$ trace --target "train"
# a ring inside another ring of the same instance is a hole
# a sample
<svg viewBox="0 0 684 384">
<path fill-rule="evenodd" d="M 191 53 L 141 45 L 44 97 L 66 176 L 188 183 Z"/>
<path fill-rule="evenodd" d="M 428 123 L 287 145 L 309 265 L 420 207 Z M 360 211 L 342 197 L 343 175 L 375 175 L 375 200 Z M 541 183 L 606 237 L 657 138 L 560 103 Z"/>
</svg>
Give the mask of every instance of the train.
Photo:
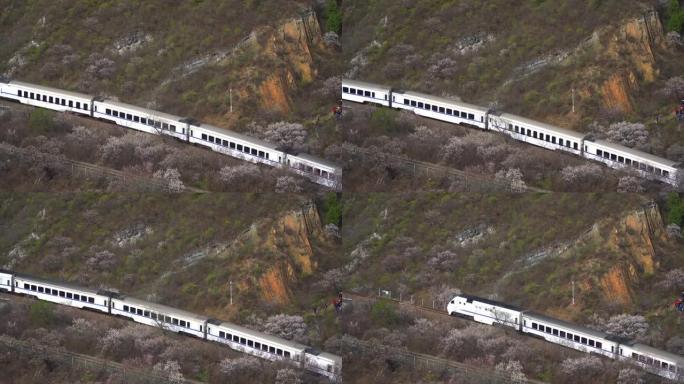
<svg viewBox="0 0 684 384">
<path fill-rule="evenodd" d="M 488 325 L 494 325 L 511 328 L 521 333 L 544 339 L 549 342 L 578 350 L 587 353 L 601 355 L 614 359 L 632 363 L 649 372 L 668 379 L 679 381 L 684 381 L 684 357 L 679 355 L 657 349 L 625 337 L 618 336 L 574 324 L 509 304 L 465 294 L 461 294 L 454 297 L 447 305 L 446 309 L 449 315 L 461 317 Z"/>
<path fill-rule="evenodd" d="M 337 190 L 342 189 L 342 168 L 334 163 L 305 153 L 297 153 L 281 148 L 271 143 L 211 125 L 202 123 L 195 120 L 119 102 L 115 100 L 18 81 L 0 78 L 0 98 L 6 99 L 29 105 L 93 118 L 110 122 L 120 126 L 148 133 L 170 136 L 182 141 L 206 147 L 217 152 L 250 162 L 278 168 L 283 168 L 307 178 L 318 184 Z"/>
<path fill-rule="evenodd" d="M 126 318 L 139 323 L 222 344 L 241 352 L 272 361 L 281 361 L 329 378 L 334 382 L 342 382 L 342 357 L 318 350 L 299 343 L 253 330 L 227 322 L 175 308 L 135 298 L 116 292 L 86 288 L 68 283 L 49 280 L 2 269 L 0 273 L 0 290 L 9 293 L 34 297 L 49 302 Z"/>
<path fill-rule="evenodd" d="M 684 176 L 684 164 L 617 144 L 595 138 L 591 135 L 570 130 L 526 118 L 455 100 L 409 91 L 397 90 L 387 86 L 343 78 L 341 88 L 341 99 L 366 104 L 373 104 L 399 110 L 406 110 L 421 116 L 489 131 L 499 132 L 519 141 L 552 150 L 564 152 L 598 162 L 615 169 L 630 169 L 642 178 L 658 180 L 678 188 L 682 187 Z"/>
</svg>

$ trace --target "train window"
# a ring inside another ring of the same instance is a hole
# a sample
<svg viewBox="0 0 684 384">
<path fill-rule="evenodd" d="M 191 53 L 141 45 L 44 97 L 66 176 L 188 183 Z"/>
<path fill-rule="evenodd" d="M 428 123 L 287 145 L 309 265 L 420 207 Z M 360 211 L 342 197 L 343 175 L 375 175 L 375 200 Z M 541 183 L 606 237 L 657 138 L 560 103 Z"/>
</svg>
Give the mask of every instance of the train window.
<svg viewBox="0 0 684 384">
<path fill-rule="evenodd" d="M 221 331 L 219 331 L 219 337 L 221 338 L 225 338 L 225 332 Z"/>
<path fill-rule="evenodd" d="M 355 95 L 356 93 L 356 89 L 352 88 L 350 88 L 350 93 Z"/>
<path fill-rule="evenodd" d="M 187 326 L 187 322 L 182 320 L 179 321 L 180 326 L 185 327 Z"/>
<path fill-rule="evenodd" d="M 593 347 L 595 346 L 594 341 L 594 340 L 589 339 L 588 342 L 589 346 Z"/>
<path fill-rule="evenodd" d="M 88 297 L 82 295 L 81 297 L 81 301 L 85 302 L 88 301 Z"/>
<path fill-rule="evenodd" d="M 66 296 L 68 299 L 72 299 L 73 297 L 72 293 L 68 292 L 67 291 Z"/>
<path fill-rule="evenodd" d="M 349 93 L 349 88 L 347 87 L 343 87 L 342 89 L 343 93 Z"/>
<path fill-rule="evenodd" d="M 533 322 L 532 323 L 532 329 L 538 329 L 537 323 Z"/>
<path fill-rule="evenodd" d="M 262 151 L 258 151 L 258 156 L 263 158 L 264 156 L 265 158 L 265 153 Z"/>
<path fill-rule="evenodd" d="M 47 96 L 46 95 L 42 95 L 42 101 L 47 102 Z"/>
<path fill-rule="evenodd" d="M 227 146 L 226 147 L 228 146 L 228 141 L 226 140 L 221 140 L 220 144 L 223 146 Z"/>
<path fill-rule="evenodd" d="M 508 123 L 510 124 L 508 124 L 508 129 L 511 130 L 513 130 L 514 128 L 513 124 Z M 517 128 L 519 127 L 515 126 L 515 131 L 517 132 Z"/>
<path fill-rule="evenodd" d="M 552 332 L 552 328 L 547 326 L 545 328 L 545 332 L 551 334 Z"/>
<path fill-rule="evenodd" d="M 105 113 L 107 114 L 105 115 L 111 115 L 112 113 L 111 109 L 106 109 Z"/>
<path fill-rule="evenodd" d="M 453 110 L 448 108 L 446 109 L 446 113 L 447 115 L 451 115 L 453 114 Z"/>
<path fill-rule="evenodd" d="M 654 168 L 652 166 L 648 165 L 647 167 L 647 171 L 651 173 L 655 172 L 654 171 Z"/>
<path fill-rule="evenodd" d="M 276 348 L 274 347 L 269 347 L 269 352 L 271 353 L 275 353 Z"/>
<path fill-rule="evenodd" d="M 179 323 L 178 319 L 174 318 L 172 318 L 172 324 L 175 325 L 179 325 Z"/>
<path fill-rule="evenodd" d="M 208 136 L 208 141 L 212 143 L 214 143 L 214 137 L 212 136 Z"/>
<path fill-rule="evenodd" d="M 251 154 L 256 156 L 258 151 L 257 150 L 257 149 L 252 148 L 251 150 Z"/>
<path fill-rule="evenodd" d="M 474 114 L 468 114 L 468 119 L 473 120 L 475 120 L 475 118 Z"/>
<path fill-rule="evenodd" d="M 44 292 L 44 288 L 40 286 L 36 287 L 38 288 L 38 292 L 42 293 Z"/>
<path fill-rule="evenodd" d="M 422 102 L 418 102 L 417 104 L 418 108 L 424 108 L 424 104 Z"/>
<path fill-rule="evenodd" d="M 631 356 L 633 359 L 637 360 L 639 355 L 633 352 Z"/>
<path fill-rule="evenodd" d="M 410 103 L 412 107 L 416 107 L 417 106 L 417 102 L 413 100 L 411 100 Z"/>
<path fill-rule="evenodd" d="M 623 163 L 624 163 L 624 157 L 620 156 L 618 156 L 618 162 Z"/>
<path fill-rule="evenodd" d="M 566 336 L 566 332 L 561 330 L 560 332 L 560 336 L 561 338 L 565 338 Z"/>
<path fill-rule="evenodd" d="M 66 101 L 65 99 L 61 99 L 61 104 L 62 106 L 66 106 Z"/>
<path fill-rule="evenodd" d="M 290 358 L 291 357 L 291 353 L 288 351 L 284 351 L 284 355 L 286 358 Z"/>
<path fill-rule="evenodd" d="M 112 113 L 114 117 L 118 117 L 119 115 L 118 111 L 114 110 L 113 112 L 112 110 Z"/>
<path fill-rule="evenodd" d="M 431 105 L 426 103 L 425 102 L 424 108 L 428 110 L 432 109 L 431 108 Z"/>
<path fill-rule="evenodd" d="M 665 177 L 669 177 L 669 171 L 667 171 L 663 170 L 662 173 L 663 176 Z"/>
<path fill-rule="evenodd" d="M 250 153 L 251 148 L 246 146 L 244 146 L 243 151 L 243 152 L 248 153 Z"/>
<path fill-rule="evenodd" d="M 30 285 L 30 288 L 29 289 L 33 291 L 36 291 L 37 289 L 35 285 Z"/>
<path fill-rule="evenodd" d="M 80 102 L 76 102 L 76 107 L 77 109 L 81 109 L 81 104 Z"/>
<path fill-rule="evenodd" d="M 230 142 L 229 145 L 229 146 L 231 149 L 235 149 L 236 148 L 236 144 L 234 142 Z"/>
<path fill-rule="evenodd" d="M 574 335 L 574 341 L 576 342 L 580 342 L 580 336 L 578 335 Z"/>
<path fill-rule="evenodd" d="M 68 104 L 70 108 L 73 107 L 73 102 L 74 101 L 70 100 L 69 99 Z"/>
<path fill-rule="evenodd" d="M 559 334 L 559 333 L 558 329 L 554 329 L 552 330 L 553 334 L 553 335 L 558 336 Z"/>
<path fill-rule="evenodd" d="M 617 155 L 613 154 L 611 154 L 611 160 L 616 161 L 617 159 Z"/>
<path fill-rule="evenodd" d="M 364 91 L 364 96 L 367 97 L 371 97 L 371 92 L 369 91 Z"/>
<path fill-rule="evenodd" d="M 667 369 L 668 367 L 668 363 L 664 362 L 662 362 L 661 365 L 662 368 Z"/>
<path fill-rule="evenodd" d="M 19 97 L 23 97 L 22 94 L 23 96 L 23 91 L 22 90 L 18 90 L 18 95 Z"/>
<path fill-rule="evenodd" d="M 162 125 L 162 129 L 164 130 L 168 130 L 169 126 L 168 127 L 168 123 L 163 123 Z"/>
<path fill-rule="evenodd" d="M 247 344 L 249 347 L 253 347 L 254 345 L 253 341 L 251 340 L 249 340 L 248 339 Z"/>
<path fill-rule="evenodd" d="M 283 354 L 283 350 L 279 349 L 277 349 L 276 352 L 276 354 L 282 356 Z"/>
<path fill-rule="evenodd" d="M 410 101 L 406 99 L 403 100 L 404 105 L 410 105 Z"/>
<path fill-rule="evenodd" d="M 438 107 L 434 105 L 431 106 L 432 111 L 436 112 L 438 111 Z"/>
<path fill-rule="evenodd" d="M 372 98 L 376 98 L 376 96 L 375 92 L 371 92 L 371 94 Z"/>
<path fill-rule="evenodd" d="M 176 132 L 176 126 L 174 125 L 170 125 L 170 130 L 174 132 Z"/>
<path fill-rule="evenodd" d="M 74 300 L 80 301 L 81 300 L 81 296 L 78 294 L 74 294 L 73 297 L 74 295 Z"/>
<path fill-rule="evenodd" d="M 123 308 L 123 310 L 127 312 L 129 311 L 129 307 L 126 305 L 124 305 Z"/>
<path fill-rule="evenodd" d="M 32 91 L 30 94 L 30 99 L 35 99 L 35 95 Z"/>
<path fill-rule="evenodd" d="M 133 121 L 137 123 L 141 122 L 140 121 L 140 120 L 139 116 L 135 115 L 133 117 Z"/>
<path fill-rule="evenodd" d="M 84 103 L 83 105 L 83 109 L 87 111 L 88 109 L 88 105 Z"/>
<path fill-rule="evenodd" d="M 598 149 L 597 150 L 597 156 L 602 156 L 603 152 L 602 150 Z"/>
<path fill-rule="evenodd" d="M 260 350 L 261 348 L 261 343 L 257 342 L 254 342 L 254 348 Z"/>
<path fill-rule="evenodd" d="M 587 343 L 587 338 L 583 337 L 581 339 L 581 343 L 586 345 Z"/>
<path fill-rule="evenodd" d="M 65 297 L 65 292 L 60 290 L 59 292 L 59 296 L 61 297 Z"/>
<path fill-rule="evenodd" d="M 243 150 L 243 146 L 239 144 L 237 144 L 237 149 L 238 151 L 242 151 Z"/>
<path fill-rule="evenodd" d="M 206 141 L 207 139 L 208 141 L 207 136 L 206 134 L 202 134 L 201 137 L 201 139 Z"/>
<path fill-rule="evenodd" d="M 246 339 L 241 337 L 240 340 L 240 344 L 246 345 Z"/>
<path fill-rule="evenodd" d="M 150 317 L 150 312 L 148 311 L 144 311 L 143 314 L 143 316 L 148 317 Z"/>
<path fill-rule="evenodd" d="M 142 316 L 143 314 L 143 310 L 141 309 L 136 309 L 137 313 L 137 315 L 138 315 Z"/>
<path fill-rule="evenodd" d="M 439 113 L 445 113 L 445 108 L 443 107 L 439 107 Z"/>
<path fill-rule="evenodd" d="M 595 342 L 596 349 L 597 348 L 602 349 L 602 343 L 597 341 L 598 342 Z"/>
</svg>

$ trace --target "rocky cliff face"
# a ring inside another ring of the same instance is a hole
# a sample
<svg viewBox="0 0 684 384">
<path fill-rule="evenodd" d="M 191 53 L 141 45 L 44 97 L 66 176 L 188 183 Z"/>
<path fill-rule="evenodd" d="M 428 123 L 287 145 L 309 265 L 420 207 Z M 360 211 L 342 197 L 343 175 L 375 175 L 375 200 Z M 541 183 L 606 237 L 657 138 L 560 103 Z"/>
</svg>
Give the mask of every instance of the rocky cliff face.
<svg viewBox="0 0 684 384">
<path fill-rule="evenodd" d="M 299 16 L 288 20 L 276 27 L 264 27 L 254 31 L 250 35 L 240 46 L 241 52 L 249 52 L 253 53 L 253 59 L 244 67 L 240 69 L 242 79 L 238 82 L 244 85 L 236 90 L 242 100 L 249 100 L 251 95 L 255 95 L 254 99 L 262 108 L 284 114 L 290 113 L 292 100 L 289 95 L 298 85 L 310 82 L 317 76 L 317 70 L 312 53 L 315 47 L 323 48 L 321 29 L 314 11 L 307 11 Z M 229 64 L 233 57 L 225 59 L 224 64 Z"/>
<path fill-rule="evenodd" d="M 253 248 L 253 254 L 264 256 L 256 259 L 243 260 L 242 268 L 248 268 L 255 263 L 261 266 L 256 269 L 263 272 L 259 274 L 245 274 L 245 279 L 237 285 L 239 289 L 252 287 L 257 289 L 261 298 L 266 301 L 277 304 L 287 304 L 291 298 L 292 288 L 302 278 L 316 271 L 318 265 L 315 254 L 314 243 L 325 244 L 329 241 L 322 229 L 322 224 L 315 205 L 311 203 L 299 209 L 288 213 L 278 218 L 266 220 L 253 225 L 250 230 L 239 237 L 233 244 L 228 252 L 235 252 L 245 246 Z"/>
<path fill-rule="evenodd" d="M 588 246 L 592 253 L 578 260 L 579 289 L 578 297 L 587 296 L 598 293 L 600 300 L 609 305 L 627 307 L 632 304 L 636 287 L 645 278 L 657 272 L 659 264 L 655 243 L 667 241 L 662 219 L 656 205 L 652 204 L 617 219 L 607 219 L 596 224 L 567 251 L 571 253 Z M 581 299 L 578 304 L 582 306 Z"/>
</svg>

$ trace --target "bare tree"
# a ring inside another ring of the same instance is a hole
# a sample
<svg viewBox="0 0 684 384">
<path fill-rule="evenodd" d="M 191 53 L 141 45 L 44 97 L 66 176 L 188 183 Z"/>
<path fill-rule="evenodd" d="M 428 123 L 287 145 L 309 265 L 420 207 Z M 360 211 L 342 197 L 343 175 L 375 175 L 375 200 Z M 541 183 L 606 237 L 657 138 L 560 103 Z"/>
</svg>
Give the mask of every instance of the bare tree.
<svg viewBox="0 0 684 384">
<path fill-rule="evenodd" d="M 645 191 L 643 184 L 642 179 L 634 176 L 624 176 L 619 179 L 617 190 L 617 192 L 626 193 L 639 193 Z"/>
<path fill-rule="evenodd" d="M 680 76 L 676 76 L 671 78 L 667 80 L 664 87 L 659 92 L 670 97 L 674 97 L 678 99 L 684 98 L 684 77 Z"/>
</svg>

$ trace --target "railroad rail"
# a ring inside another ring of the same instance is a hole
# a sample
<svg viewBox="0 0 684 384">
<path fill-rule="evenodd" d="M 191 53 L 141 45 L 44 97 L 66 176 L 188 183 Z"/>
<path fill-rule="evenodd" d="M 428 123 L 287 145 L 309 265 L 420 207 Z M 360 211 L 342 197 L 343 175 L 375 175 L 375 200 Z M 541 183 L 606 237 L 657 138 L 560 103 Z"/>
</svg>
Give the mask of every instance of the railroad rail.
<svg viewBox="0 0 684 384">
<path fill-rule="evenodd" d="M 6 349 L 16 354 L 22 354 L 35 357 L 42 357 L 46 362 L 51 361 L 69 365 L 73 368 L 82 369 L 105 373 L 114 373 L 120 376 L 123 382 L 130 383 L 141 384 L 146 383 L 201 384 L 201 382 L 193 380 L 172 378 L 166 375 L 137 368 L 127 367 L 122 364 L 109 360 L 87 355 L 72 352 L 52 347 L 48 347 L 27 341 L 16 339 L 6 335 L 0 335 L 0 349 Z"/>
</svg>

